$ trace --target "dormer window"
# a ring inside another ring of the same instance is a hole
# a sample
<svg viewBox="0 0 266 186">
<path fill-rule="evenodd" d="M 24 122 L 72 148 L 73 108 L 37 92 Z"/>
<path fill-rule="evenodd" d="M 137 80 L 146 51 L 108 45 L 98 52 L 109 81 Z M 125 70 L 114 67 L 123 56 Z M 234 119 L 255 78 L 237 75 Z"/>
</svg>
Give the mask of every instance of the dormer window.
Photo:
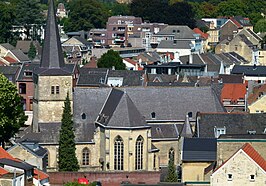
<svg viewBox="0 0 266 186">
<path fill-rule="evenodd" d="M 33 75 L 32 71 L 25 71 L 24 74 L 25 77 L 32 77 L 32 73 Z"/>
<path fill-rule="evenodd" d="M 221 128 L 219 128 L 215 127 L 214 130 L 214 134 L 216 138 L 220 138 L 218 137 L 222 134 L 226 134 L 226 128 L 225 127 Z"/>
<path fill-rule="evenodd" d="M 156 113 L 154 112 L 151 113 L 151 118 L 154 119 L 156 118 Z"/>
<path fill-rule="evenodd" d="M 81 117 L 84 121 L 86 118 L 86 114 L 84 113 L 82 113 Z"/>
</svg>

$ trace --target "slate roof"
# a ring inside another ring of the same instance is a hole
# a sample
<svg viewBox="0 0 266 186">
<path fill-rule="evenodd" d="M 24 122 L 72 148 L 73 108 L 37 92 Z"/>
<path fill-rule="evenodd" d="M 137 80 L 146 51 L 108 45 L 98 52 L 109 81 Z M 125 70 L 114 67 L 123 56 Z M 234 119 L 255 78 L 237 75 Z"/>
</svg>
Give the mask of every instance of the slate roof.
<svg viewBox="0 0 266 186">
<path fill-rule="evenodd" d="M 143 84 L 143 74 L 146 72 L 143 70 L 136 71 L 120 70 L 109 70 L 107 75 L 108 79 L 110 77 L 123 77 L 123 82 L 122 86 L 142 86 Z"/>
<path fill-rule="evenodd" d="M 226 128 L 226 135 L 237 134 L 248 134 L 249 131 L 255 131 L 256 134 L 266 134 L 264 133 L 266 126 L 266 114 L 261 113 L 263 114 L 258 113 L 254 114 L 244 113 L 199 113 L 198 116 L 198 122 L 196 128 L 196 132 L 199 136 L 201 138 L 213 138 L 215 137 L 214 130 L 215 127 L 220 128 Z"/>
<path fill-rule="evenodd" d="M 109 77 L 123 77 L 123 81 L 122 86 L 142 86 L 143 84 L 143 79 L 142 77 L 145 72 L 146 71 L 137 71 L 119 70 L 115 70 L 96 68 L 81 68 L 79 72 L 81 73 L 77 82 L 77 86 L 94 86 L 92 87 L 108 86 L 107 83 Z"/>
<path fill-rule="evenodd" d="M 181 132 L 182 124 L 149 124 L 149 125 L 151 128 L 151 132 L 152 140 L 172 139 L 178 139 L 180 132 Z"/>
<path fill-rule="evenodd" d="M 226 84 L 233 83 L 243 83 L 244 79 L 243 75 L 239 75 L 231 74 L 230 75 L 226 74 L 220 74 L 219 77 L 220 81 L 221 79 L 223 83 L 228 83 Z"/>
<path fill-rule="evenodd" d="M 192 64 L 205 64 L 205 63 L 201 57 L 200 58 L 199 54 L 192 54 Z M 179 57 L 181 62 L 184 64 L 188 64 L 189 62 L 189 57 L 191 56 L 188 55 L 186 56 L 181 56 Z"/>
<path fill-rule="evenodd" d="M 0 159 L 0 164 L 6 165 L 14 167 L 28 171 L 26 170 L 30 170 L 34 168 L 33 166 L 23 161 L 19 162 L 20 161 L 9 160 L 11 159 L 2 158 L 4 159 Z"/>
<path fill-rule="evenodd" d="M 7 77 L 12 77 L 12 81 L 15 83 L 16 78 L 16 74 L 17 74 L 20 68 L 19 66 L 0 66 L 0 73 L 6 76 Z"/>
<path fill-rule="evenodd" d="M 73 38 L 77 39 L 79 41 L 83 44 L 87 46 L 88 45 L 90 44 L 87 40 L 83 38 L 78 36 L 74 36 Z"/>
<path fill-rule="evenodd" d="M 252 26 L 252 25 L 249 19 L 247 18 L 245 18 L 241 16 L 234 16 L 232 19 L 236 21 L 242 26 Z"/>
<path fill-rule="evenodd" d="M 79 77 L 77 82 L 77 86 L 105 86 L 106 82 L 106 80 L 108 69 L 86 68 L 80 68 L 79 73 Z"/>
<path fill-rule="evenodd" d="M 109 127 L 114 128 L 118 127 L 119 128 L 130 128 L 143 127 L 147 127 L 146 121 L 145 120 L 136 107 L 127 93 L 117 89 L 112 89 L 101 111 L 97 120 L 97 123 L 99 123 L 103 125 L 108 128 Z"/>
<path fill-rule="evenodd" d="M 255 38 L 259 41 L 260 41 L 263 39 L 253 31 L 249 29 L 247 29 L 245 30 L 249 33 Z"/>
<path fill-rule="evenodd" d="M 232 74 L 242 74 L 246 76 L 264 76 L 262 77 L 266 76 L 266 66 L 256 66 L 240 65 L 235 65 L 232 70 L 231 73 Z"/>
<path fill-rule="evenodd" d="M 37 142 L 24 141 L 17 144 L 23 147 L 21 148 L 25 148 L 28 151 L 37 156 L 42 157 L 46 155 L 47 154 L 47 150 L 40 146 L 39 146 Z"/>
<path fill-rule="evenodd" d="M 184 138 L 182 149 L 182 161 L 195 161 L 199 162 L 206 161 L 216 161 L 217 151 L 217 140 L 214 138 Z"/>
<path fill-rule="evenodd" d="M 145 116 L 146 120 L 152 119 L 150 114 L 155 111 L 157 120 L 184 120 L 185 115 L 189 112 L 193 112 L 193 118 L 198 111 L 205 112 L 224 112 L 224 109 L 220 102 L 218 96 L 214 92 L 214 90 L 210 87 L 177 87 L 179 88 L 171 87 L 133 87 L 135 88 L 128 87 L 123 88 L 119 88 L 123 91 L 126 92 L 136 106 L 140 113 Z M 100 111 L 103 106 L 108 94 L 112 90 L 109 88 L 103 88 L 99 89 L 91 88 L 89 89 L 75 88 L 74 95 L 74 118 L 76 122 L 81 122 L 80 117 L 81 114 L 84 113 L 90 118 L 85 121 L 90 122 L 95 121 Z"/>
<path fill-rule="evenodd" d="M 176 42 L 175 44 L 173 40 L 162 40 L 159 44 L 157 48 L 158 50 L 158 48 L 175 49 L 191 49 L 190 45 L 191 43 L 191 41 L 187 40 L 180 40 L 176 41 Z"/>
<path fill-rule="evenodd" d="M 38 41 L 22 40 L 18 40 L 16 45 L 16 49 L 20 49 L 22 52 L 27 54 L 29 51 L 31 43 L 33 42 L 34 45 L 36 49 L 36 53 L 37 51 L 39 55 L 41 52 L 41 47 Z"/>
<path fill-rule="evenodd" d="M 21 67 L 21 69 L 18 75 L 17 80 L 18 81 L 33 81 L 32 78 L 33 77 L 26 77 L 24 72 L 29 71 L 27 72 L 32 72 L 39 67 L 40 64 L 38 63 L 23 63 Z"/>
<path fill-rule="evenodd" d="M 26 62 L 30 61 L 30 60 L 27 55 L 26 55 L 19 49 L 14 49 L 10 51 L 12 52 L 10 53 L 13 53 L 20 62 L 25 62 L 26 60 Z"/>
<path fill-rule="evenodd" d="M 56 14 L 54 6 L 54 2 L 55 1 L 51 0 L 49 6 L 47 19 L 45 32 L 44 45 L 42 51 L 42 55 L 40 68 L 35 70 L 35 73 L 41 75 L 69 75 L 70 73 L 65 67 L 64 59 L 60 40 L 57 22 Z"/>
<path fill-rule="evenodd" d="M 175 39 L 195 39 L 193 30 L 191 30 L 188 26 L 176 25 L 169 25 L 163 29 L 157 33 L 156 32 L 155 36 L 158 35 L 174 35 L 175 37 Z"/>
<path fill-rule="evenodd" d="M 8 43 L 1 43 L 0 45 L 6 49 L 8 50 L 12 50 L 16 48 L 15 47 Z"/>
</svg>

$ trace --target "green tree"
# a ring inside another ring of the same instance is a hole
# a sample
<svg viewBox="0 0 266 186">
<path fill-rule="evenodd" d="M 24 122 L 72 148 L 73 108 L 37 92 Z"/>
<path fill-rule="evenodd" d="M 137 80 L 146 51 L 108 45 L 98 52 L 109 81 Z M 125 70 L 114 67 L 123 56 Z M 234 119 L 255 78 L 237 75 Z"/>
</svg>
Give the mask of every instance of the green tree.
<svg viewBox="0 0 266 186">
<path fill-rule="evenodd" d="M 195 13 L 191 10 L 193 10 L 193 7 L 189 4 L 186 2 L 178 2 L 176 3 L 175 3 L 168 8 L 167 18 L 167 22 L 165 23 L 172 25 L 186 25 L 190 27 L 191 28 L 195 28 L 195 24 L 196 22 L 194 18 L 195 18 Z"/>
<path fill-rule="evenodd" d="M 75 147 L 75 138 L 73 126 L 73 121 L 71 111 L 71 105 L 69 97 L 69 94 L 67 94 L 66 101 L 65 99 L 61 123 L 61 127 L 59 139 L 59 171 L 78 171 L 79 167 L 75 152 L 76 148 Z"/>
<path fill-rule="evenodd" d="M 28 55 L 29 59 L 33 60 L 36 56 L 36 48 L 33 43 L 34 42 L 31 42 L 30 47 L 28 53 Z"/>
<path fill-rule="evenodd" d="M 66 32 L 83 30 L 87 31 L 91 29 L 92 28 L 101 28 L 105 27 L 105 23 L 106 23 L 109 16 L 110 15 L 108 11 L 104 6 L 102 6 L 104 5 L 96 0 L 87 1 L 89 0 L 74 0 L 76 1 L 71 1 L 69 4 L 69 11 L 70 9 L 69 17 L 65 20 L 64 21 L 64 31 Z"/>
<path fill-rule="evenodd" d="M 31 37 L 34 40 L 39 39 L 37 35 L 37 30 L 40 29 L 41 24 L 44 22 L 44 17 L 42 13 L 40 4 L 39 0 L 20 0 L 16 5 L 16 24 L 20 26 L 24 26 L 26 30 L 25 33 L 27 37 L 27 39 Z M 33 28 L 33 32 L 31 33 L 30 34 L 30 29 Z"/>
<path fill-rule="evenodd" d="M 174 163 L 174 161 L 173 156 L 171 156 L 168 163 L 168 172 L 167 176 L 165 180 L 167 182 L 177 182 L 178 180 L 176 169 Z"/>
<path fill-rule="evenodd" d="M 242 16 L 246 16 L 245 10 L 246 10 L 247 5 L 242 2 L 244 1 L 240 0 L 226 0 L 228 1 L 223 1 L 218 4 L 218 9 L 217 11 L 220 16 L 236 16 L 240 15 Z"/>
<path fill-rule="evenodd" d="M 264 18 L 262 19 L 261 19 L 256 23 L 254 27 L 254 31 L 257 33 L 258 32 L 266 32 L 266 19 Z"/>
<path fill-rule="evenodd" d="M 116 70 L 125 70 L 126 67 L 122 60 L 122 59 L 119 55 L 119 53 L 113 50 L 108 50 L 107 53 L 103 54 L 99 60 L 98 59 L 97 66 L 100 68 L 110 68 L 115 67 Z"/>
<path fill-rule="evenodd" d="M 14 136 L 14 134 L 18 132 L 19 128 L 24 125 L 24 123 L 27 119 L 23 110 L 22 98 L 18 93 L 16 86 L 5 77 L 4 75 L 0 74 L 0 142 L 3 148 L 5 147 L 5 142 L 8 142 L 10 138 Z"/>
<path fill-rule="evenodd" d="M 10 42 L 13 40 L 13 36 L 11 30 L 14 23 L 15 14 L 14 13 L 14 6 L 11 5 L 5 2 L 0 2 L 0 43 L 6 42 L 4 43 Z"/>
</svg>

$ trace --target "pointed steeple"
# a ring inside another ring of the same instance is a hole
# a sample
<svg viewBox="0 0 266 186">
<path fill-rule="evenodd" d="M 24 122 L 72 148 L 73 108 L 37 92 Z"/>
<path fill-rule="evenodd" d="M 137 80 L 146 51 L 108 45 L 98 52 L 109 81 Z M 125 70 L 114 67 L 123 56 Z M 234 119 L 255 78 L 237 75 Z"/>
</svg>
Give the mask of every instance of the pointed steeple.
<svg viewBox="0 0 266 186">
<path fill-rule="evenodd" d="M 181 137 L 190 138 L 193 136 L 192 133 L 192 131 L 189 120 L 189 116 L 187 115 L 186 114 L 186 119 L 184 124 L 180 135 Z"/>
<path fill-rule="evenodd" d="M 46 25 L 45 32 L 44 46 L 43 46 L 41 62 L 40 66 L 41 68 L 50 69 L 61 69 L 65 67 L 64 59 L 62 51 L 61 45 L 58 28 L 57 20 L 55 12 L 54 4 L 54 0 L 50 0 Z"/>
</svg>

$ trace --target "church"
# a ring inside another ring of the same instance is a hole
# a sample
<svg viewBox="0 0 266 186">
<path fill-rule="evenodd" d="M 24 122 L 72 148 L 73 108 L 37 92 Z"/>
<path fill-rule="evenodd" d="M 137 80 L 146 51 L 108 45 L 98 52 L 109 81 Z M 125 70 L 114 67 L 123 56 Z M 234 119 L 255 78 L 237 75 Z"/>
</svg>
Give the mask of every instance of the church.
<svg viewBox="0 0 266 186">
<path fill-rule="evenodd" d="M 53 0 L 51 0 L 49 5 L 48 16 L 46 26 L 45 37 L 40 66 L 34 70 L 34 89 L 35 89 L 33 101 L 33 125 L 27 129 L 19 140 L 37 141 L 40 145 L 48 151 L 47 164 L 47 171 L 58 171 L 58 145 L 64 101 L 68 92 L 72 104 L 76 146 L 76 154 L 80 167 L 80 171 L 158 171 L 162 168 L 168 165 L 169 157 L 173 156 L 176 165 L 179 165 L 180 159 L 180 142 L 182 137 L 192 137 L 196 121 L 196 116 L 197 112 L 223 112 L 225 111 L 216 94 L 212 87 L 131 87 L 115 88 L 111 87 L 101 88 L 89 88 L 75 87 L 78 68 L 72 64 L 65 64 L 60 41 Z"/>
</svg>

